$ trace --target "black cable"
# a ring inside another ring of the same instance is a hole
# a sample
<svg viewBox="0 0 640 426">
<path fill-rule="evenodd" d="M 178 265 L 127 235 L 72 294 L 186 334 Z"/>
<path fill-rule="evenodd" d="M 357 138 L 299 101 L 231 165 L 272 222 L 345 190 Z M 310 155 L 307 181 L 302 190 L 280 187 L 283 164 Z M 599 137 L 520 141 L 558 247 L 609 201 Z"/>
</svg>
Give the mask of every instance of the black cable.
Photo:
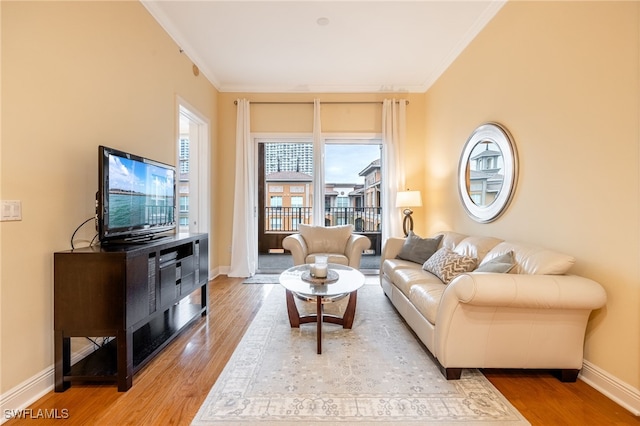
<svg viewBox="0 0 640 426">
<path fill-rule="evenodd" d="M 99 349 L 101 347 L 99 343 L 90 337 L 84 337 L 88 340 L 94 344 L 95 348 L 95 350 Z"/>
<path fill-rule="evenodd" d="M 95 216 L 93 216 L 86 220 L 76 228 L 71 237 L 70 243 L 71 247 L 71 249 L 75 249 L 73 241 L 76 234 L 82 226 L 91 221 L 95 219 Z"/>
<path fill-rule="evenodd" d="M 96 340 L 90 337 L 84 337 L 88 340 L 95 346 L 94 350 L 97 350 L 101 348 L 106 346 L 111 340 L 111 337 L 102 337 L 102 342 L 100 343 Z"/>
</svg>

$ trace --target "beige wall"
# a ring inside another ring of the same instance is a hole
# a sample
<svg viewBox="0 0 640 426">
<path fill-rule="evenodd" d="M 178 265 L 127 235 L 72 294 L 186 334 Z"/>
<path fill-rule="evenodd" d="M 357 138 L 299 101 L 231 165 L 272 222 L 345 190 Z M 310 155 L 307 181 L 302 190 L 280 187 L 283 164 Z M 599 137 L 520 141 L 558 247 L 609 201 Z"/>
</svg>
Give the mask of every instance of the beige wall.
<svg viewBox="0 0 640 426">
<path fill-rule="evenodd" d="M 639 102 L 640 2 L 509 2 L 426 94 L 427 168 L 424 183 L 428 196 L 424 217 L 430 231 L 446 228 L 472 234 L 490 235 L 538 244 L 577 256 L 577 263 L 571 272 L 600 281 L 608 293 L 608 306 L 592 315 L 587 335 L 585 358 L 590 362 L 636 388 L 640 389 L 640 320 L 639 225 L 640 211 Z M 476 224 L 465 215 L 457 194 L 456 173 L 459 155 L 466 140 L 476 126 L 487 121 L 497 121 L 506 126 L 514 137 L 520 155 L 520 172 L 516 195 L 506 214 L 491 224 Z"/>
<path fill-rule="evenodd" d="M 70 248 L 69 240 L 75 228 L 94 214 L 94 201 L 97 188 L 97 145 L 104 144 L 170 163 L 176 164 L 177 108 L 176 97 L 180 96 L 211 120 L 215 142 L 217 92 L 203 76 L 194 76 L 191 63 L 139 2 L 10 2 L 2 1 L 2 108 L 0 189 L 2 199 L 22 200 L 23 221 L 1 223 L 1 305 L 0 392 L 4 392 L 53 365 L 53 252 Z M 89 240 L 93 235 L 92 224 L 87 224 L 79 234 L 80 239 Z"/>
<path fill-rule="evenodd" d="M 250 107 L 251 119 L 251 131 L 258 133 L 274 133 L 311 134 L 313 130 L 313 99 L 318 98 L 321 102 L 321 119 L 323 133 L 381 133 L 382 100 L 386 98 L 407 99 L 409 103 L 407 110 L 407 143 L 413 146 L 413 152 L 404 162 L 407 185 L 413 187 L 420 185 L 423 179 L 425 148 L 423 142 L 425 138 L 424 127 L 425 105 L 424 94 L 281 94 L 249 93 L 220 93 L 218 99 L 219 122 L 217 168 L 220 181 L 228 183 L 214 189 L 217 201 L 223 206 L 231 206 L 233 202 L 233 179 L 227 178 L 235 176 L 235 136 L 236 108 L 233 102 L 237 99 L 246 98 L 253 102 L 311 102 L 311 104 L 255 104 Z M 229 207 L 219 210 L 218 244 L 219 243 L 220 265 L 229 266 L 233 210 Z M 367 104 L 348 103 L 358 101 L 381 103 Z M 346 102 L 336 104 L 329 102 Z"/>
</svg>

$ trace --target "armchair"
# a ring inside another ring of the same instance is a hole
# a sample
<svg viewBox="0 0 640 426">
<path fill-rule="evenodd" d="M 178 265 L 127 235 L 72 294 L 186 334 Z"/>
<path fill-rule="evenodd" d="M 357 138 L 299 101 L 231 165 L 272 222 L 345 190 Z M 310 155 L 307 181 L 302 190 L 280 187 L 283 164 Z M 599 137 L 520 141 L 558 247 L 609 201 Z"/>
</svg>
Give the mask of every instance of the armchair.
<svg viewBox="0 0 640 426">
<path fill-rule="evenodd" d="M 299 224 L 299 234 L 293 234 L 284 238 L 282 245 L 284 249 L 289 250 L 292 254 L 294 265 L 299 265 L 307 263 L 314 263 L 316 255 L 323 255 L 328 257 L 328 262 L 349 266 L 356 269 L 360 268 L 360 262 L 363 251 L 370 247 L 370 240 L 365 236 L 353 233 L 353 225 L 344 225 L 327 227 Z"/>
</svg>

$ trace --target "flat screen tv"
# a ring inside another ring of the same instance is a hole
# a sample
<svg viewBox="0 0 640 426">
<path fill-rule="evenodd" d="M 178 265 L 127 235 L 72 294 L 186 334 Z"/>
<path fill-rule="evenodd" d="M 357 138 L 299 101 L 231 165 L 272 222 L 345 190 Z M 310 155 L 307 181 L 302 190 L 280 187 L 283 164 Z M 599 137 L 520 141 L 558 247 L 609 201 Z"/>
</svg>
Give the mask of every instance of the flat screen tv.
<svg viewBox="0 0 640 426">
<path fill-rule="evenodd" d="M 175 229 L 176 225 L 176 170 L 173 166 L 105 146 L 99 146 L 99 185 L 96 202 L 98 238 L 102 244 L 118 242 L 143 242 Z"/>
</svg>

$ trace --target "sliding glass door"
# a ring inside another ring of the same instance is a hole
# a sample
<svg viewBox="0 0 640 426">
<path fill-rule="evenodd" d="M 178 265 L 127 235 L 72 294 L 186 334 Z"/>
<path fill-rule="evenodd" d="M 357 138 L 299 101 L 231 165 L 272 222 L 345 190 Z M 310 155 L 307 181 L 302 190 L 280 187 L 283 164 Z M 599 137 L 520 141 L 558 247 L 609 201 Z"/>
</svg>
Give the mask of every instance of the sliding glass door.
<svg viewBox="0 0 640 426">
<path fill-rule="evenodd" d="M 300 224 L 313 224 L 313 209 L 322 209 L 325 226 L 352 224 L 356 232 L 367 235 L 372 241 L 372 251 L 379 247 L 381 224 L 381 140 L 373 138 L 325 138 L 324 161 L 323 206 L 314 206 L 314 168 L 313 145 L 310 137 L 297 139 L 283 138 L 258 138 L 258 229 L 259 271 L 285 270 L 286 264 L 278 264 L 278 255 L 284 253 L 281 243 L 286 236 L 297 232 Z"/>
</svg>

